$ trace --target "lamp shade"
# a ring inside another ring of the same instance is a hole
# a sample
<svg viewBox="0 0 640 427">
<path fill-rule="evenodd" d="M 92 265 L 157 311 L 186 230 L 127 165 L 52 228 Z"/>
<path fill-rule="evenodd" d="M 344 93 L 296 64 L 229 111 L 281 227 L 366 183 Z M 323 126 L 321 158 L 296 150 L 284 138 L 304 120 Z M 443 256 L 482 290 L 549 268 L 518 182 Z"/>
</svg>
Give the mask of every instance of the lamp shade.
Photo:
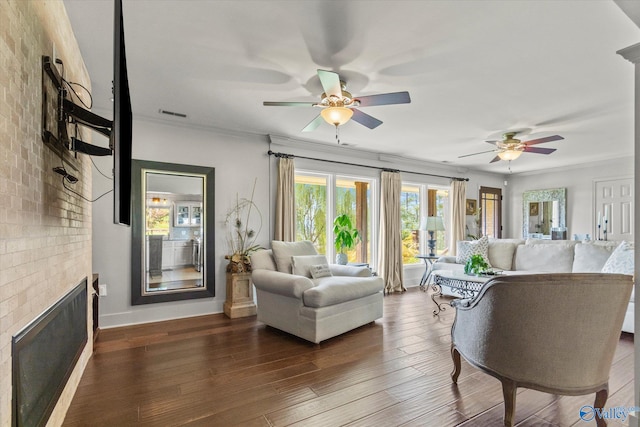
<svg viewBox="0 0 640 427">
<path fill-rule="evenodd" d="M 324 120 L 329 124 L 337 126 L 342 125 L 349 121 L 353 114 L 353 112 L 350 108 L 342 107 L 328 107 L 323 109 L 320 113 Z"/>
<path fill-rule="evenodd" d="M 421 229 L 429 231 L 444 231 L 445 229 L 444 223 L 441 216 L 431 216 L 429 217 L 423 217 L 421 223 Z"/>
<path fill-rule="evenodd" d="M 517 159 L 521 155 L 523 151 L 521 150 L 506 150 L 498 153 L 498 157 L 503 160 L 510 161 L 508 160 L 513 160 Z"/>
</svg>

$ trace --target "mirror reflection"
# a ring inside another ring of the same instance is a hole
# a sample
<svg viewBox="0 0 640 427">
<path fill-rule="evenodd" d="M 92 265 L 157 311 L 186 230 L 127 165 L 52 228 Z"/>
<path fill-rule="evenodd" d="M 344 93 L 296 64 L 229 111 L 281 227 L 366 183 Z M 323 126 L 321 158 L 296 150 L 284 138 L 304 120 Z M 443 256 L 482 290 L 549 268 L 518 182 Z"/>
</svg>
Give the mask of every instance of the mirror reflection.
<svg viewBox="0 0 640 427">
<path fill-rule="evenodd" d="M 204 177 L 182 175 L 153 171 L 145 171 L 145 220 L 144 224 L 145 248 L 145 270 L 144 293 L 152 293 L 204 287 L 204 281 L 202 269 L 203 207 L 203 199 Z"/>
<path fill-rule="evenodd" d="M 133 159 L 132 164 L 131 287 L 131 304 L 136 305 L 215 297 L 215 264 L 214 193 L 215 185 L 214 168 Z"/>
<path fill-rule="evenodd" d="M 523 238 L 552 239 L 566 239 L 566 189 L 560 187 L 559 189 L 537 190 L 524 192 L 523 197 L 523 216 L 524 220 L 523 229 Z"/>
</svg>

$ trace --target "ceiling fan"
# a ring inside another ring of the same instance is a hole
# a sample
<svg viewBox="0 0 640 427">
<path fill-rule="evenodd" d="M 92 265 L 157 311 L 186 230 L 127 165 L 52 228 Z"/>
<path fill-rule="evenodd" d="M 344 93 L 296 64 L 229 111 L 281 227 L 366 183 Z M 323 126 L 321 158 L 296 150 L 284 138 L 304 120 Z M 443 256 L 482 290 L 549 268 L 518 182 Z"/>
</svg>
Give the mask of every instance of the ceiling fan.
<svg viewBox="0 0 640 427">
<path fill-rule="evenodd" d="M 324 91 L 319 102 L 263 102 L 263 106 L 290 106 L 317 107 L 322 108 L 319 115 L 302 129 L 303 133 L 315 130 L 324 121 L 337 127 L 346 123 L 351 119 L 371 129 L 375 128 L 380 125 L 381 121 L 361 111 L 354 107 L 364 107 L 384 105 L 411 103 L 408 91 L 358 97 L 354 97 L 347 91 L 345 82 L 341 80 L 337 73 L 318 69 L 317 73 Z"/>
<path fill-rule="evenodd" d="M 494 141 L 484 141 L 496 146 L 496 149 L 460 156 L 459 158 L 467 157 L 492 152 L 497 153 L 497 156 L 492 159 L 490 163 L 496 162 L 502 160 L 515 160 L 524 152 L 542 154 L 552 154 L 556 149 L 537 147 L 531 147 L 535 145 L 565 139 L 561 136 L 555 135 L 527 141 L 523 141 L 515 138 L 518 132 L 505 132 L 502 140 Z"/>
</svg>

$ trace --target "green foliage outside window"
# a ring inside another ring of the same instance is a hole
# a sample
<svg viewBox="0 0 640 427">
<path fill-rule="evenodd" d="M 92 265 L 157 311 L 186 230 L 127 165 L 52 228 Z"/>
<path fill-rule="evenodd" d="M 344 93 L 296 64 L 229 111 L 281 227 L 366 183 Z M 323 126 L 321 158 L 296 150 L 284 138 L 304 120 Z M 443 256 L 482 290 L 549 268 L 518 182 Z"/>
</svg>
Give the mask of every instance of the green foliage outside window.
<svg viewBox="0 0 640 427">
<path fill-rule="evenodd" d="M 295 183 L 295 190 L 296 216 L 296 241 L 311 240 L 319 253 L 326 254 L 326 216 L 327 194 L 325 185 L 318 185 Z"/>
<path fill-rule="evenodd" d="M 401 231 L 402 247 L 403 264 L 411 264 L 421 262 L 415 256 L 419 254 L 419 236 L 420 214 L 420 203 L 418 191 L 403 191 L 401 194 L 401 219 L 402 227 Z"/>
<path fill-rule="evenodd" d="M 168 235 L 170 228 L 170 209 L 167 207 L 148 207 L 146 210 L 146 235 Z"/>
</svg>

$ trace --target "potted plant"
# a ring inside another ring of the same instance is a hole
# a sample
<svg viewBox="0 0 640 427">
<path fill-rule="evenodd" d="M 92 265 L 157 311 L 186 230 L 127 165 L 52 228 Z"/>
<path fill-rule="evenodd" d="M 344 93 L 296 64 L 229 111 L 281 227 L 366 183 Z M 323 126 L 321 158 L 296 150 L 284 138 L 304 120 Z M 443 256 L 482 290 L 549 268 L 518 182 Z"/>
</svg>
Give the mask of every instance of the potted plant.
<svg viewBox="0 0 640 427">
<path fill-rule="evenodd" d="M 464 269 L 464 273 L 470 275 L 479 275 L 486 272 L 488 269 L 488 263 L 485 261 L 483 256 L 479 254 L 473 254 L 470 258 L 466 263 Z"/>
<path fill-rule="evenodd" d="M 354 228 L 348 215 L 342 214 L 335 218 L 334 223 L 334 245 L 337 251 L 336 258 L 336 263 L 339 264 L 346 265 L 348 260 L 345 251 L 353 249 L 359 241 L 360 237 L 357 229 Z"/>
</svg>

